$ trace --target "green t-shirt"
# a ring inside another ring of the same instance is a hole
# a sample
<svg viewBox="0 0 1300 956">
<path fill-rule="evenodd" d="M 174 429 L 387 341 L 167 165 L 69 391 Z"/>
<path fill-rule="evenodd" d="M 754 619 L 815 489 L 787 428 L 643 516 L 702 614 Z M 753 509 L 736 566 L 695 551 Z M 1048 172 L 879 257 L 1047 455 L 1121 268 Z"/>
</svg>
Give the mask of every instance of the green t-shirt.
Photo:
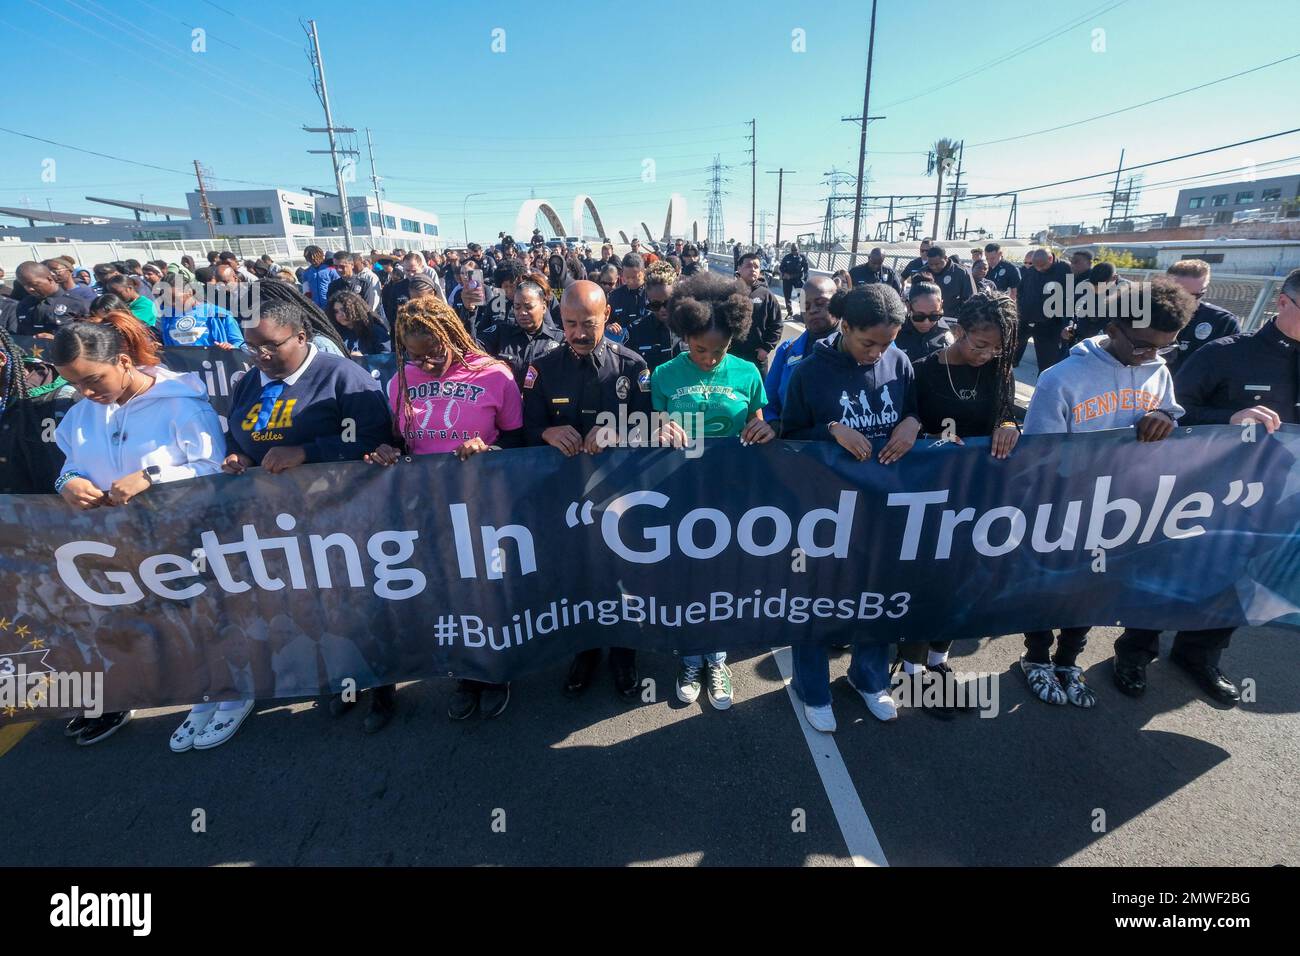
<svg viewBox="0 0 1300 956">
<path fill-rule="evenodd" d="M 655 368 L 651 382 L 653 410 L 670 412 L 681 423 L 688 436 L 695 437 L 696 413 L 703 413 L 704 438 L 740 436 L 751 414 L 766 406 L 767 399 L 760 374 L 754 364 L 728 353 L 713 372 L 702 372 L 686 352 Z"/>
<path fill-rule="evenodd" d="M 141 294 L 130 306 L 130 310 L 137 319 L 149 327 L 154 327 L 157 323 L 157 312 L 154 300 Z"/>
</svg>

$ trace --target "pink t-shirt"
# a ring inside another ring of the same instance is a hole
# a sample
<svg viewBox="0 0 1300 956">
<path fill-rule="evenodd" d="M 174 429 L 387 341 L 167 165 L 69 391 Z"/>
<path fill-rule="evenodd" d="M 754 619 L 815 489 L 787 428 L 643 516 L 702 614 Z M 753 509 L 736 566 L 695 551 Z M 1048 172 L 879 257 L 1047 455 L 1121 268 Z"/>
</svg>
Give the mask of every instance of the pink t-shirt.
<svg viewBox="0 0 1300 956">
<path fill-rule="evenodd" d="M 442 377 L 430 375 L 409 362 L 405 369 L 407 388 L 414 414 L 402 412 L 398 399 L 399 379 L 395 375 L 388 386 L 389 401 L 412 454 L 419 455 L 453 451 L 469 439 L 478 437 L 488 444 L 495 444 L 500 432 L 522 428 L 522 405 L 521 394 L 508 365 L 490 358 L 470 357 L 470 368 L 455 362 Z"/>
</svg>

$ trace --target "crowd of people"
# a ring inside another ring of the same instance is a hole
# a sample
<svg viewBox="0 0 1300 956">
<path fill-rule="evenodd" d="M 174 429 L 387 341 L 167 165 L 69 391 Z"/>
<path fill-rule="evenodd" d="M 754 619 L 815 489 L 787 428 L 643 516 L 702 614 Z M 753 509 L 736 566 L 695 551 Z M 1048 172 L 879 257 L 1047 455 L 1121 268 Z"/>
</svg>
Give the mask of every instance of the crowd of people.
<svg viewBox="0 0 1300 956">
<path fill-rule="evenodd" d="M 0 491 L 59 494 L 75 509 L 122 507 L 157 484 L 211 475 L 281 474 L 303 465 L 353 462 L 398 469 L 409 456 L 452 453 L 458 458 L 542 445 L 566 456 L 593 454 L 626 440 L 598 422 L 619 410 L 670 413 L 653 438 L 663 445 L 732 437 L 748 448 L 779 439 L 835 443 L 856 460 L 890 467 L 926 436 L 959 442 L 987 437 L 993 458 L 1012 456 L 1021 436 L 1127 429 L 1138 442 L 1162 441 L 1180 425 L 1256 423 L 1268 432 L 1300 420 L 1295 350 L 1300 347 L 1300 269 L 1287 276 L 1277 300 L 1277 316 L 1253 334 L 1242 334 L 1235 317 L 1205 302 L 1210 266 L 1196 259 L 1179 262 L 1148 285 L 1143 314 L 1057 315 L 1048 305 L 1052 284 L 1089 287 L 1111 305 L 1120 279 L 1108 265 L 1076 256 L 1067 267 L 1045 248 L 1031 252 L 1022 271 L 989 242 L 970 268 L 930 240 L 900 273 L 885 265 L 879 249 L 843 275 L 818 275 L 794 246 L 781 262 L 782 296 L 768 289 L 762 254 L 735 249 L 733 275 L 709 266 L 699 246 L 680 240 L 656 252 L 633 239 L 630 252 L 547 246 L 537 234 L 523 247 L 507 236 L 485 248 L 359 254 L 308 247 L 298 268 L 216 252 L 198 269 L 192 260 L 81 265 L 65 258 L 23 263 L 0 303 Z M 1088 627 L 1026 633 L 1021 667 L 1032 694 L 1049 704 L 1092 708 L 1097 700 L 1078 663 Z M 225 433 L 196 375 L 170 371 L 160 363 L 163 345 L 240 349 L 254 368 L 235 384 Z M 1240 694 L 1219 666 L 1232 629 L 1179 632 L 1171 655 L 1215 701 L 1233 705 Z M 728 710 L 735 696 L 725 652 L 703 642 L 680 657 L 675 684 L 678 699 Z M 194 705 L 171 738 L 172 750 L 208 749 L 229 741 L 255 707 L 253 700 Z M 848 679 L 875 718 L 895 720 L 890 646 L 865 641 L 852 645 Z M 828 646 L 794 644 L 794 684 L 813 728 L 834 732 Z M 1115 644 L 1114 681 L 1124 694 L 1142 695 L 1159 632 L 1128 628 Z M 920 635 L 897 646 L 894 666 L 924 679 L 950 678 L 949 640 Z M 510 685 L 461 680 L 449 701 L 449 718 L 496 717 L 509 706 Z M 1016 406 L 1013 370 L 1033 337 L 1041 371 L 1023 422 Z M 632 702 L 642 687 L 634 648 L 608 649 L 614 689 Z M 66 729 L 83 746 L 104 740 L 131 718 L 128 712 L 75 718 Z M 563 690 L 575 697 L 592 685 L 603 651 L 594 648 L 573 657 Z M 373 733 L 388 724 L 398 704 L 394 686 L 369 691 L 363 727 Z M 397 372 L 385 388 L 352 358 L 392 352 Z M 783 341 L 786 305 L 797 291 L 803 332 Z M 39 357 L 20 348 L 15 335 L 51 339 Z M 339 715 L 355 702 L 338 697 L 324 703 Z M 41 433 L 51 416 L 59 421 L 52 444 Z M 250 315 L 217 303 L 257 303 Z M 952 718 L 955 703 L 927 710 Z"/>
</svg>

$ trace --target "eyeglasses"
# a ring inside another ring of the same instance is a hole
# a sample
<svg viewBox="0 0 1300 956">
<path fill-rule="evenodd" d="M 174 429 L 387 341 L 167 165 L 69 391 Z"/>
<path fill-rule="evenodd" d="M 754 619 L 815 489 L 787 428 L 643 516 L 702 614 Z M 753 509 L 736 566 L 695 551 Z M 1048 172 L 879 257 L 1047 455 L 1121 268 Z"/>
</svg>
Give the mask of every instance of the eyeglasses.
<svg viewBox="0 0 1300 956">
<path fill-rule="evenodd" d="M 911 317 L 914 322 L 936 322 L 943 318 L 943 312 L 933 313 L 926 313 L 914 312 Z"/>
<path fill-rule="evenodd" d="M 1000 358 L 1003 354 L 1002 348 L 980 348 L 967 345 L 967 350 L 970 354 L 978 356 L 986 356 L 993 359 Z"/>
<path fill-rule="evenodd" d="M 647 300 L 647 306 L 650 311 L 657 312 L 667 307 L 669 300 Z"/>
<path fill-rule="evenodd" d="M 239 347 L 243 352 L 257 356 L 271 357 L 285 344 L 292 339 L 296 337 L 297 333 L 294 333 L 281 340 L 280 342 L 267 344 L 258 346 L 254 346 L 246 342 Z"/>
<path fill-rule="evenodd" d="M 1115 327 L 1119 330 L 1124 339 L 1129 343 L 1131 352 L 1135 355 L 1163 355 L 1171 353 L 1180 349 L 1177 344 L 1161 347 L 1135 341 L 1130 336 L 1121 324 L 1115 323 Z"/>
</svg>

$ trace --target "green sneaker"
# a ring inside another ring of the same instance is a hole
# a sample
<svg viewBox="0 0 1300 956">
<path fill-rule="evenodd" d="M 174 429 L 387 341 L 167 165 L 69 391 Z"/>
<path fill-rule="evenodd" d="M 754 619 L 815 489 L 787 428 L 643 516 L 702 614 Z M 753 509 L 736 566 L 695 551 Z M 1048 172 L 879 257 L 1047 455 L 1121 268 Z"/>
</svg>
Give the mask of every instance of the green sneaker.
<svg viewBox="0 0 1300 956">
<path fill-rule="evenodd" d="M 707 665 L 709 684 L 708 694 L 710 703 L 715 709 L 726 710 L 731 706 L 733 692 L 731 672 L 725 663 Z"/>
<path fill-rule="evenodd" d="M 698 698 L 701 691 L 700 668 L 682 661 L 676 681 L 676 692 L 678 699 L 684 703 L 694 703 Z"/>
</svg>

